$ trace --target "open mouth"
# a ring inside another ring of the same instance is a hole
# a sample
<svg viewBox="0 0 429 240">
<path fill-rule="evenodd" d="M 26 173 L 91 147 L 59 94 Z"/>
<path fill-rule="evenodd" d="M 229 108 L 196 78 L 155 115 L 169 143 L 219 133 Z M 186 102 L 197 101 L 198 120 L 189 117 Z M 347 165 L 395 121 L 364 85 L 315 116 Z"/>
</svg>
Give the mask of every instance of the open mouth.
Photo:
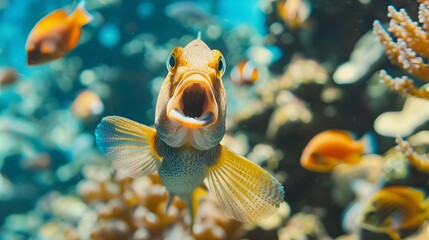
<svg viewBox="0 0 429 240">
<path fill-rule="evenodd" d="M 188 117 L 197 118 L 201 117 L 201 116 L 203 112 L 204 106 L 207 102 L 204 90 L 200 85 L 201 84 L 192 84 L 192 86 L 191 86 L 185 90 L 182 96 L 183 111 L 184 115 Z"/>
<path fill-rule="evenodd" d="M 170 101 L 169 101 L 167 109 L 168 115 L 171 119 L 188 128 L 200 128 L 208 125 L 217 120 L 217 104 L 208 81 L 200 74 L 194 74 L 186 79 L 179 85 Z"/>
</svg>

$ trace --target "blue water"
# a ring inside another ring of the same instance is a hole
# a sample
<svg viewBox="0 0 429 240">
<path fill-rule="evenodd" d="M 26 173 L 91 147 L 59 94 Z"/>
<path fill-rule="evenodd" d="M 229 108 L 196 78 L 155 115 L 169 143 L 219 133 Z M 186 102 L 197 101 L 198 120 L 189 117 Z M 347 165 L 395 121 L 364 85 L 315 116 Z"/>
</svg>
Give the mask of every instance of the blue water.
<svg viewBox="0 0 429 240">
<path fill-rule="evenodd" d="M 401 99 L 387 95 L 394 100 L 378 105 L 368 98 L 366 89 L 375 68 L 391 67 L 384 58 L 367 73 L 365 80 L 346 86 L 339 86 L 332 82 L 332 74 L 336 67 L 347 60 L 357 40 L 371 29 L 374 18 L 386 20 L 387 3 L 379 1 L 309 1 L 312 12 L 299 29 L 291 29 L 278 15 L 275 1 L 261 0 L 192 0 L 184 1 L 162 0 L 86 0 L 87 9 L 95 20 L 83 27 L 79 45 L 60 59 L 38 66 L 27 66 L 25 44 L 32 28 L 40 19 L 56 9 L 62 8 L 70 13 L 79 1 L 66 0 L 0 0 L 0 71 L 8 66 L 17 72 L 17 81 L 9 86 L 0 86 L 0 227 L 0 240 L 17 233 L 24 239 L 34 236 L 34 229 L 11 229 L 3 225 L 13 214 L 25 214 L 39 207 L 36 203 L 44 196 L 55 191 L 76 196 L 76 184 L 83 179 L 82 169 L 89 163 L 109 163 L 95 146 L 94 130 L 103 116 L 114 115 L 126 117 L 150 126 L 154 123 L 155 103 L 159 88 L 168 71 L 165 63 L 170 52 L 176 46 L 184 46 L 201 32 L 202 38 L 211 49 L 220 49 L 226 60 L 227 70 L 223 78 L 228 98 L 228 119 L 234 119 L 235 114 L 243 110 L 264 106 L 260 113 L 256 113 L 227 132 L 232 135 L 245 135 L 250 149 L 259 143 L 265 143 L 279 150 L 282 157 L 276 168 L 269 171 L 285 177 L 286 197 L 294 213 L 302 209 L 325 208 L 328 233 L 334 237 L 342 234 L 340 218 L 344 206 L 334 205 L 328 195 L 319 202 L 317 197 L 331 191 L 329 176 L 310 173 L 299 166 L 299 156 L 307 141 L 316 133 L 328 129 L 337 128 L 352 131 L 360 136 L 373 130 L 373 121 L 380 113 L 401 107 Z M 260 93 L 267 88 L 273 93 L 271 81 L 277 81 L 296 54 L 319 62 L 327 71 L 328 80 L 325 85 L 311 84 L 291 90 L 310 111 L 313 117 L 311 123 L 294 123 L 280 127 L 275 139 L 268 139 L 266 132 L 273 112 L 283 106 L 277 96 Z M 235 64 L 248 59 L 258 63 L 261 79 L 253 86 L 238 86 L 231 81 L 229 75 Z M 83 90 L 90 90 L 100 98 L 103 112 L 80 118 L 73 108 L 74 100 Z M 339 88 L 343 94 L 341 100 L 330 102 L 321 101 L 322 89 Z M 245 236 L 255 239 L 277 237 L 275 230 L 267 233 L 259 229 Z M 376 136 L 380 153 L 393 146 L 393 140 Z M 415 12 L 417 3 L 399 3 Z M 39 213 L 46 222 L 52 217 L 49 213 Z M 257 55 L 250 55 L 250 49 L 260 49 Z M 263 104 L 253 105 L 256 101 Z"/>
</svg>

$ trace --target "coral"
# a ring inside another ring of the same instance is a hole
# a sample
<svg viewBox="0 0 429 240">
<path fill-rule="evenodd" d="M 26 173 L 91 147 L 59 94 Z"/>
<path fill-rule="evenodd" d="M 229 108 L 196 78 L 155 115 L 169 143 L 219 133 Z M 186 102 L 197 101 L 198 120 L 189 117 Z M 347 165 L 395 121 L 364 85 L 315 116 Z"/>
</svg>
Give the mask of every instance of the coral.
<svg viewBox="0 0 429 240">
<path fill-rule="evenodd" d="M 299 55 L 294 55 L 291 61 L 281 75 L 270 79 L 269 84 L 259 84 L 255 86 L 254 92 L 255 98 L 247 101 L 247 105 L 252 107 L 244 107 L 240 109 L 231 116 L 227 122 L 227 128 L 233 131 L 245 122 L 252 121 L 252 123 L 266 123 L 268 126 L 258 126 L 259 129 L 266 129 L 265 136 L 271 141 L 278 137 L 279 133 L 283 132 L 283 128 L 297 125 L 310 123 L 313 119 L 313 115 L 311 110 L 306 104 L 306 99 L 302 99 L 293 92 L 303 85 L 323 85 L 327 83 L 328 79 L 328 72 L 318 61 L 305 58 Z M 331 91 L 326 94 L 329 100 L 334 100 L 338 97 L 339 93 Z M 267 117 L 269 121 L 265 121 Z"/>
<path fill-rule="evenodd" d="M 266 133 L 267 139 L 271 140 L 275 139 L 278 133 L 280 128 L 291 122 L 296 122 L 307 123 L 311 122 L 312 118 L 312 114 L 304 102 L 289 91 L 283 90 L 278 93 L 275 100 L 275 104 L 276 108 L 272 114 L 269 121 Z"/>
<path fill-rule="evenodd" d="M 69 221 L 60 224 L 49 222 L 43 226 L 39 232 L 39 236 L 47 236 L 51 239 L 69 239 L 63 234 L 72 234 L 77 237 L 72 239 L 116 239 L 165 239 L 172 236 L 187 239 L 191 237 L 189 228 L 190 218 L 185 204 L 178 198 L 174 199 L 168 211 L 165 210 L 168 193 L 157 174 L 134 179 L 116 174 L 111 176 L 109 168 L 87 165 L 83 171 L 85 177 L 77 186 L 77 192 L 87 205 L 75 198 L 66 196 L 60 196 L 51 199 L 43 205 L 52 206 L 51 212 L 56 216 Z M 193 236 L 195 240 L 206 239 L 239 239 L 245 232 L 241 223 L 226 217 L 214 201 L 208 198 L 207 194 L 200 199 L 200 206 L 196 216 Z M 60 206 L 59 202 L 69 202 Z M 93 217 L 83 217 L 88 214 Z"/>
<path fill-rule="evenodd" d="M 278 239 L 281 240 L 304 239 L 317 239 L 324 240 L 331 239 L 327 234 L 325 229 L 319 218 L 316 215 L 303 213 L 298 213 L 293 215 L 288 222 L 285 227 L 281 228 L 278 233 Z"/>
<path fill-rule="evenodd" d="M 326 69 L 322 66 L 316 60 L 306 59 L 299 55 L 295 55 L 292 59 L 285 72 L 280 76 L 279 81 L 279 89 L 295 89 L 302 84 L 307 84 L 312 83 L 323 84 L 327 83 L 328 79 L 328 74 Z"/>
<path fill-rule="evenodd" d="M 378 155 L 372 154 L 362 155 L 362 160 L 358 164 L 354 165 L 342 164 L 338 165 L 332 172 L 331 177 L 333 183 L 332 196 L 333 199 L 337 204 L 345 206 L 346 204 L 350 203 L 352 199 L 356 196 L 357 185 L 354 184 L 362 181 L 374 184 L 380 179 L 383 174 L 383 169 L 384 161 L 382 157 Z"/>
<path fill-rule="evenodd" d="M 389 88 L 393 91 L 397 91 L 404 95 L 407 95 L 421 98 L 425 99 L 429 99 L 429 93 L 427 90 L 427 86 L 423 86 L 422 88 L 418 88 L 414 86 L 413 80 L 406 76 L 402 76 L 401 78 L 392 78 L 386 71 L 382 70 L 379 75 L 383 83 L 384 83 L 389 86 Z"/>
<path fill-rule="evenodd" d="M 413 97 L 407 97 L 404 104 L 402 111 L 398 112 L 386 112 L 377 117 L 374 123 L 374 128 L 377 133 L 381 135 L 393 137 L 398 136 L 407 136 L 411 134 L 417 128 L 426 122 L 429 118 L 429 102 L 424 99 Z"/>
<path fill-rule="evenodd" d="M 403 140 L 402 138 L 398 137 L 396 140 L 397 146 L 399 149 L 403 154 L 408 161 L 410 165 L 422 172 L 429 173 L 429 159 L 427 154 L 423 155 L 418 154 L 413 148 L 409 142 Z"/>
<path fill-rule="evenodd" d="M 338 84 L 352 84 L 358 81 L 365 79 L 369 72 L 373 70 L 384 54 L 384 47 L 380 44 L 374 44 L 374 41 L 372 31 L 369 31 L 362 36 L 356 43 L 348 61 L 344 63 L 337 67 L 332 77 L 333 81 Z"/>
<path fill-rule="evenodd" d="M 390 149 L 384 154 L 385 163 L 384 164 L 384 176 L 382 177 L 388 181 L 407 178 L 406 177 L 410 174 L 409 173 L 408 163 L 406 159 L 399 149 L 395 147 L 394 147 Z"/>
<path fill-rule="evenodd" d="M 429 57 L 429 48 L 428 27 L 429 7 L 427 2 L 421 1 L 419 8 L 418 19 L 419 23 L 411 19 L 405 9 L 396 10 L 392 5 L 388 7 L 388 15 L 390 21 L 387 33 L 384 29 L 379 21 L 374 21 L 373 27 L 373 31 L 376 36 L 378 41 L 384 46 L 386 54 L 391 62 L 399 67 L 406 72 L 424 81 L 429 81 L 429 66 L 426 62 Z M 389 85 L 392 90 L 399 91 L 401 94 L 414 96 L 426 99 L 429 99 L 429 95 L 425 89 L 418 89 L 408 77 L 403 77 L 400 79 L 394 79 L 388 75 L 385 71 L 381 71 L 380 76 L 385 84 Z M 396 38 L 396 42 L 392 37 Z"/>
</svg>

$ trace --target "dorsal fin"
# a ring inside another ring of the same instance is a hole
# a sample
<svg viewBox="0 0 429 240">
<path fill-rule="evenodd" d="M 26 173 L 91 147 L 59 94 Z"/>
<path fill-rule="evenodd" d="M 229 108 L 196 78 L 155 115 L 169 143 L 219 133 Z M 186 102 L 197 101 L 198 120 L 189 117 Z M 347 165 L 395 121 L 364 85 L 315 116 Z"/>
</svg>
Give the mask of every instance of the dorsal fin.
<svg viewBox="0 0 429 240">
<path fill-rule="evenodd" d="M 201 40 L 201 31 L 198 31 L 197 35 L 197 39 L 200 40 Z"/>
</svg>

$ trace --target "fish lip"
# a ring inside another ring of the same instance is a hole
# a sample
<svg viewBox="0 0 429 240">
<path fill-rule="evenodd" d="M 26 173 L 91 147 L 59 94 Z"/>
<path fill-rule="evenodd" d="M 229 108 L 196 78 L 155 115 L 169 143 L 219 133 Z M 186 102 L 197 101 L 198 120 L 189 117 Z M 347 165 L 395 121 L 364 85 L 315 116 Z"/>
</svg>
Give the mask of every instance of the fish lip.
<svg viewBox="0 0 429 240">
<path fill-rule="evenodd" d="M 172 109 L 168 114 L 170 119 L 172 119 L 181 125 L 191 129 L 196 129 L 201 128 L 208 125 L 213 122 L 213 113 L 210 112 L 205 114 L 203 117 L 199 118 L 194 118 L 185 116 L 183 113 L 176 109 Z"/>
<path fill-rule="evenodd" d="M 173 95 L 169 101 L 167 107 L 167 116 L 172 120 L 185 127 L 192 129 L 197 129 L 216 123 L 218 116 L 218 107 L 213 91 L 209 75 L 207 73 L 199 71 L 187 71 L 182 78 L 181 83 L 176 88 Z"/>
</svg>

